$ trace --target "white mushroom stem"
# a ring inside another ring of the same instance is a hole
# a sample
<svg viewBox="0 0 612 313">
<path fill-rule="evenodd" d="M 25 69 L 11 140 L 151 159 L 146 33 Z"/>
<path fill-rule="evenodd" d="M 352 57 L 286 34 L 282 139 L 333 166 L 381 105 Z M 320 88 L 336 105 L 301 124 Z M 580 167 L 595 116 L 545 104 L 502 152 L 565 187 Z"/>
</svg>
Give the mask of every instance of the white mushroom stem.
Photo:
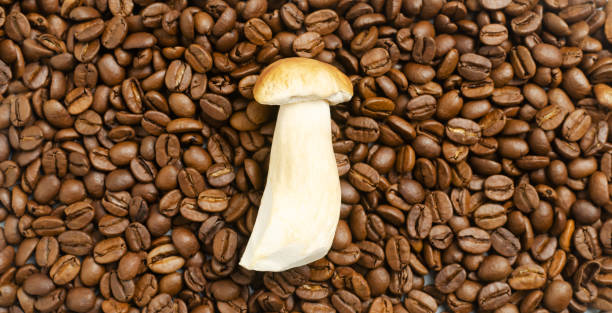
<svg viewBox="0 0 612 313">
<path fill-rule="evenodd" d="M 331 246 L 340 212 L 341 196 L 337 167 L 332 145 L 329 103 L 323 100 L 305 102 L 281 105 L 278 114 L 271 151 L 267 181 L 255 225 L 239 265 L 248 269 L 260 271 L 281 271 L 310 263 L 325 256 Z"/>
</svg>

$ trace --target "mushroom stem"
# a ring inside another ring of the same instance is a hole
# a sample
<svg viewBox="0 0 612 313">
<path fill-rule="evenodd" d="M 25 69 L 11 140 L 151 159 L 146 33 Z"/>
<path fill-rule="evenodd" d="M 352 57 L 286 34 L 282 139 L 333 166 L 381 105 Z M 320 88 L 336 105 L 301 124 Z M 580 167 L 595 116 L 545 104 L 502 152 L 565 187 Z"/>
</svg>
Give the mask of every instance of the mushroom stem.
<svg viewBox="0 0 612 313">
<path fill-rule="evenodd" d="M 267 181 L 254 227 L 239 265 L 248 269 L 262 271 L 280 271 L 307 264 L 323 257 L 331 247 L 340 211 L 341 198 L 340 185 L 331 136 L 331 120 L 328 101 L 318 100 L 283 105 L 280 107 L 273 137 Z"/>
</svg>

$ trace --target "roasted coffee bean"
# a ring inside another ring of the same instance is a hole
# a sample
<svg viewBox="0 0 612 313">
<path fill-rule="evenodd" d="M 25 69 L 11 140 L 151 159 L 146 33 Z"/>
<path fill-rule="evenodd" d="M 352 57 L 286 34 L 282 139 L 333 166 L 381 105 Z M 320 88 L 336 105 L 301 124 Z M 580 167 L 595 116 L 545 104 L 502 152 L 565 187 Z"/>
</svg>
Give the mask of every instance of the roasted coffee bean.
<svg viewBox="0 0 612 313">
<path fill-rule="evenodd" d="M 458 289 L 465 280 L 467 276 L 466 271 L 458 264 L 452 264 L 445 267 L 436 275 L 435 280 L 435 285 L 437 289 L 441 292 L 446 294 L 451 293 Z"/>
<path fill-rule="evenodd" d="M 496 201 L 504 201 L 510 199 L 514 194 L 514 185 L 512 181 L 509 177 L 501 175 L 494 175 L 487 178 L 484 182 L 484 191 L 486 196 L 490 199 Z"/>
<path fill-rule="evenodd" d="M 600 256 L 602 251 L 597 240 L 597 234 L 595 229 L 591 226 L 584 226 L 577 229 L 574 233 L 574 244 L 579 254 L 585 259 L 590 260 L 596 258 Z"/>
<path fill-rule="evenodd" d="M 58 240 L 54 237 L 45 236 L 40 239 L 36 247 L 35 256 L 36 263 L 40 266 L 45 267 L 50 267 L 56 261 L 59 256 L 59 245 Z"/>
<path fill-rule="evenodd" d="M 423 205 L 417 205 L 419 204 L 413 206 L 409 213 L 407 217 L 407 226 L 408 234 L 413 238 L 420 239 L 424 239 L 429 235 L 429 231 L 431 230 L 433 218 L 431 212 L 428 208 Z"/>
<path fill-rule="evenodd" d="M 437 308 L 437 304 L 434 298 L 426 293 L 418 290 L 411 290 L 408 294 L 404 301 L 404 305 L 407 311 L 412 313 L 415 312 L 424 312 L 431 313 L 436 312 Z"/>
<path fill-rule="evenodd" d="M 382 48 L 374 48 L 363 55 L 360 60 L 360 64 L 363 71 L 368 75 L 376 77 L 384 74 L 390 69 L 392 65 L 391 60 L 389 53 L 386 49 Z"/>
<path fill-rule="evenodd" d="M 66 231 L 61 234 L 57 237 L 60 247 L 61 251 L 65 253 L 81 256 L 88 255 L 94 247 L 94 243 L 91 237 L 87 233 L 79 231 Z"/>
<path fill-rule="evenodd" d="M 544 269 L 540 266 L 536 264 L 526 264 L 515 268 L 508 279 L 508 282 L 511 287 L 516 290 L 525 290 L 536 289 L 542 287 L 546 282 L 547 275 Z"/>
<path fill-rule="evenodd" d="M 476 225 L 483 229 L 495 229 L 505 224 L 507 220 L 506 212 L 504 207 L 500 205 L 492 203 L 486 203 L 476 209 L 473 213 L 474 221 Z"/>
<path fill-rule="evenodd" d="M 523 183 L 518 185 L 513 196 L 513 200 L 518 209 L 526 213 L 528 213 L 539 206 L 540 201 L 536 188 L 529 184 Z"/>
<path fill-rule="evenodd" d="M 533 257 L 540 261 L 548 260 L 553 254 L 557 246 L 558 242 L 556 237 L 551 237 L 545 234 L 537 235 L 533 240 L 533 244 L 531 247 Z"/>
<path fill-rule="evenodd" d="M 370 166 L 364 163 L 356 163 L 351 169 L 348 174 L 349 180 L 354 187 L 360 190 L 368 192 L 375 190 L 378 184 L 379 180 L 379 173 L 374 169 Z"/>
<path fill-rule="evenodd" d="M 238 238 L 236 232 L 230 229 L 226 228 L 222 229 L 214 235 L 213 244 L 213 253 L 215 257 L 219 262 L 226 263 L 232 259 L 236 251 Z"/>
<path fill-rule="evenodd" d="M 474 253 L 474 254 L 487 252 L 491 245 L 490 235 L 485 231 L 479 228 L 474 227 L 470 227 L 462 230 L 457 234 L 458 243 L 461 249 L 469 253 Z"/>
<path fill-rule="evenodd" d="M 404 267 L 410 263 L 410 246 L 408 241 L 405 237 L 397 236 L 389 239 L 385 246 L 385 251 L 388 265 L 395 271 L 400 271 Z"/>
<path fill-rule="evenodd" d="M 543 304 L 553 312 L 559 312 L 567 308 L 571 300 L 572 288 L 570 284 L 562 280 L 558 280 L 553 282 L 547 286 L 544 295 L 543 300 Z M 553 298 L 558 299 L 557 301 L 554 301 Z"/>
<path fill-rule="evenodd" d="M 53 282 L 57 285 L 63 285 L 68 283 L 74 279 L 78 274 L 80 270 L 81 266 L 81 262 L 76 256 L 67 254 L 61 257 L 54 263 L 49 272 L 49 276 L 52 278 Z"/>
<path fill-rule="evenodd" d="M 468 53 L 463 55 L 460 57 L 458 67 L 457 66 L 458 73 L 466 79 L 475 81 L 482 80 L 489 76 L 491 68 L 491 61 L 485 57 L 475 54 Z"/>
<path fill-rule="evenodd" d="M 191 66 L 179 60 L 175 60 L 169 64 L 168 69 L 166 72 L 165 79 L 164 81 L 167 88 L 172 91 L 182 92 L 186 90 L 189 85 L 191 80 L 192 74 Z"/>
<path fill-rule="evenodd" d="M 521 249 L 521 244 L 518 238 L 511 232 L 505 228 L 501 227 L 494 230 L 490 235 L 492 248 L 502 255 L 508 257 L 516 256 Z"/>
<path fill-rule="evenodd" d="M 104 264 L 114 262 L 120 259 L 125 253 L 127 249 L 125 242 L 121 237 L 115 237 L 98 242 L 95 246 L 93 250 L 95 259 L 97 263 Z"/>
<path fill-rule="evenodd" d="M 182 267 L 185 262 L 183 258 L 177 255 L 178 253 L 175 246 L 171 244 L 164 244 L 154 248 L 148 253 L 146 261 L 147 265 L 154 273 L 165 274 L 171 273 Z"/>
<path fill-rule="evenodd" d="M 469 145 L 477 143 L 481 137 L 481 127 L 473 121 L 461 118 L 455 118 L 448 121 L 446 128 L 446 134 L 451 140 L 460 144 Z"/>
<path fill-rule="evenodd" d="M 316 56 L 322 52 L 324 48 L 324 43 L 322 38 L 320 34 L 312 31 L 308 31 L 300 35 L 294 40 L 292 45 L 294 53 L 298 56 L 311 58 Z"/>
<path fill-rule="evenodd" d="M 350 118 L 347 122 L 346 136 L 351 139 L 358 142 L 362 142 L 367 143 L 376 141 L 379 137 L 379 128 L 375 120 L 367 117 L 357 117 L 355 118 Z"/>
<path fill-rule="evenodd" d="M 478 295 L 478 303 L 479 307 L 486 310 L 490 310 L 498 308 L 509 302 L 511 297 L 511 290 L 509 285 L 505 283 L 501 282 L 495 282 L 487 285 L 483 287 L 480 291 Z"/>
</svg>

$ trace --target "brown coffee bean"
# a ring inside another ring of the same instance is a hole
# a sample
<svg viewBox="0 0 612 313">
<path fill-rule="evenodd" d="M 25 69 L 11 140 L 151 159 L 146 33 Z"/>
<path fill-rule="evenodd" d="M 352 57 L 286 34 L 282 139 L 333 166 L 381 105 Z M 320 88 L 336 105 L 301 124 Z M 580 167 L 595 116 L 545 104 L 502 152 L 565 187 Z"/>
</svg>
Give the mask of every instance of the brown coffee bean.
<svg viewBox="0 0 612 313">
<path fill-rule="evenodd" d="M 461 75 L 466 79 L 475 81 L 482 80 L 489 76 L 491 68 L 491 62 L 486 58 L 476 54 L 465 54 L 460 57 L 458 67 L 457 69 L 460 75 Z M 487 30 L 482 29 L 483 32 Z"/>
<path fill-rule="evenodd" d="M 447 294 L 453 292 L 461 286 L 465 280 L 467 276 L 466 271 L 458 264 L 452 264 L 445 267 L 436 275 L 435 280 L 435 285 L 438 290 L 443 293 Z"/>
<path fill-rule="evenodd" d="M 535 237 L 531 249 L 534 258 L 540 261 L 548 260 L 553 255 L 555 250 L 557 246 L 557 242 L 558 242 L 556 237 L 551 237 L 545 234 L 542 234 Z"/>
<path fill-rule="evenodd" d="M 168 89 L 172 91 L 182 92 L 186 90 L 191 80 L 192 73 L 190 65 L 183 62 L 179 60 L 174 60 L 176 61 L 171 62 L 166 72 L 165 79 L 165 84 Z"/>
<path fill-rule="evenodd" d="M 76 256 L 72 255 L 64 255 L 57 260 L 50 269 L 49 274 L 53 281 L 57 285 L 63 285 L 68 283 L 74 279 L 78 274 L 80 270 L 81 266 L 81 262 Z"/>
<path fill-rule="evenodd" d="M 512 181 L 509 177 L 501 175 L 494 175 L 487 178 L 484 183 L 484 187 L 485 195 L 492 200 L 497 201 L 504 201 L 510 199 L 514 194 L 514 185 Z"/>
<path fill-rule="evenodd" d="M 36 264 L 42 267 L 50 267 L 56 261 L 59 256 L 59 243 L 55 237 L 44 236 L 40 239 L 36 247 L 35 256 Z"/>
<path fill-rule="evenodd" d="M 505 224 L 507 220 L 506 211 L 504 207 L 500 205 L 492 203 L 488 203 L 479 207 L 473 212 L 474 220 L 475 224 L 481 228 L 489 230 L 491 229 L 495 229 Z"/>
<path fill-rule="evenodd" d="M 518 290 L 523 290 L 536 289 L 542 287 L 546 282 L 546 278 L 547 276 L 545 270 L 540 266 L 536 264 L 525 264 L 514 269 L 508 279 L 508 282 L 513 289 Z"/>
<path fill-rule="evenodd" d="M 213 241 L 213 253 L 215 257 L 219 262 L 226 263 L 231 260 L 236 252 L 238 238 L 236 232 L 230 229 L 224 228 L 215 234 Z"/>
<path fill-rule="evenodd" d="M 601 249 L 597 241 L 597 234 L 594 228 L 590 226 L 584 226 L 577 229 L 574 233 L 574 239 L 575 245 L 577 250 L 581 256 L 589 260 L 598 257 L 601 253 Z M 556 240 L 549 239 L 556 244 Z M 551 246 L 554 244 L 549 244 L 543 247 Z"/>
<path fill-rule="evenodd" d="M 114 237 L 98 242 L 93 249 L 95 261 L 101 264 L 105 264 L 117 261 L 124 255 L 127 249 L 125 242 L 121 237 Z"/>
<path fill-rule="evenodd" d="M 490 235 L 485 231 L 479 228 L 470 227 L 462 230 L 457 234 L 458 243 L 461 248 L 465 251 L 471 253 L 484 253 L 490 248 L 491 244 L 490 239 Z"/>
<path fill-rule="evenodd" d="M 378 184 L 379 180 L 379 175 L 377 171 L 370 166 L 364 163 L 358 163 L 353 166 L 349 172 L 349 180 L 354 187 L 360 190 L 369 192 L 375 190 Z"/>
<path fill-rule="evenodd" d="M 78 256 L 82 256 L 87 255 L 91 252 L 94 246 L 94 243 L 91 237 L 87 233 L 79 231 L 66 231 L 59 235 L 57 239 L 59 243 L 61 251 L 66 253 L 71 254 Z"/>
<path fill-rule="evenodd" d="M 509 285 L 505 283 L 501 282 L 495 282 L 487 285 L 482 288 L 479 293 L 478 298 L 478 304 L 480 308 L 487 310 L 498 308 L 502 306 L 507 303 L 510 299 L 511 295 L 511 290 Z"/>
<path fill-rule="evenodd" d="M 455 118 L 448 121 L 446 128 L 446 134 L 451 140 L 460 144 L 466 144 L 464 145 L 474 144 L 480 140 L 481 136 L 481 127 L 473 121 L 461 118 Z"/>
<path fill-rule="evenodd" d="M 424 312 L 431 313 L 435 312 L 437 308 L 437 304 L 434 298 L 424 292 L 415 289 L 410 291 L 404 301 L 404 305 L 409 312 Z"/>
<path fill-rule="evenodd" d="M 535 62 L 526 46 L 515 46 L 510 52 L 510 60 L 513 66 L 515 74 L 520 78 L 523 79 L 529 78 L 534 76 L 536 67 Z"/>
<path fill-rule="evenodd" d="M 500 227 L 493 231 L 490 236 L 491 238 L 491 246 L 501 255 L 509 257 L 517 255 L 521 248 L 521 244 L 518 238 L 511 232 L 508 229 Z"/>
<path fill-rule="evenodd" d="M 361 67 L 365 74 L 376 77 L 383 75 L 390 69 L 392 65 L 389 53 L 386 49 L 382 48 L 375 48 L 365 53 L 361 58 L 360 63 Z"/>
<path fill-rule="evenodd" d="M 368 143 L 376 141 L 379 137 L 379 128 L 375 120 L 367 117 L 351 117 L 348 121 L 346 132 L 348 138 L 360 142 Z"/>
<path fill-rule="evenodd" d="M 323 51 L 324 47 L 324 43 L 319 33 L 311 31 L 308 31 L 298 36 L 294 41 L 292 47 L 295 54 L 301 57 L 307 57 L 311 58 L 316 56 Z"/>
<path fill-rule="evenodd" d="M 174 272 L 184 264 L 185 260 L 181 257 L 176 255 L 178 252 L 175 247 L 171 244 L 164 244 L 154 248 L 148 253 L 146 262 L 148 267 L 152 271 L 156 273 L 162 274 L 166 274 Z"/>
<path fill-rule="evenodd" d="M 386 256 L 387 258 L 387 262 L 392 269 L 396 271 L 399 271 L 410 262 L 410 247 L 409 243 L 406 238 L 400 236 L 396 236 L 389 239 L 386 244 L 385 249 Z"/>
<path fill-rule="evenodd" d="M 407 217 L 407 225 L 406 225 L 409 235 L 414 238 L 423 239 L 428 236 L 432 225 L 432 220 L 433 220 L 431 212 L 428 208 L 423 205 L 417 205 L 419 204 L 413 206 L 409 213 Z"/>
<path fill-rule="evenodd" d="M 23 286 L 24 291 L 31 295 L 36 296 L 42 296 L 47 294 L 55 288 L 53 281 L 45 274 L 39 273 L 35 273 L 31 275 L 24 281 Z"/>
</svg>

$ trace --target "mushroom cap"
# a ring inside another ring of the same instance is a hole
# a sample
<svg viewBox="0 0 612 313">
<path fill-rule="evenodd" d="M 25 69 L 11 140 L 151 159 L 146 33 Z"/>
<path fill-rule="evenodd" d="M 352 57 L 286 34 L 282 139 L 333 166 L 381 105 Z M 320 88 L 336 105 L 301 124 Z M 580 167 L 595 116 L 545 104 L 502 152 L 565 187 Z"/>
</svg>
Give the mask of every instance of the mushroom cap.
<svg viewBox="0 0 612 313">
<path fill-rule="evenodd" d="M 273 105 L 279 105 L 310 101 L 325 100 L 331 105 L 349 101 L 353 94 L 353 87 L 349 78 L 334 66 L 320 61 L 306 58 L 293 57 L 279 60 L 271 64 L 262 71 L 253 89 L 253 94 L 256 101 L 262 104 Z"/>
</svg>

